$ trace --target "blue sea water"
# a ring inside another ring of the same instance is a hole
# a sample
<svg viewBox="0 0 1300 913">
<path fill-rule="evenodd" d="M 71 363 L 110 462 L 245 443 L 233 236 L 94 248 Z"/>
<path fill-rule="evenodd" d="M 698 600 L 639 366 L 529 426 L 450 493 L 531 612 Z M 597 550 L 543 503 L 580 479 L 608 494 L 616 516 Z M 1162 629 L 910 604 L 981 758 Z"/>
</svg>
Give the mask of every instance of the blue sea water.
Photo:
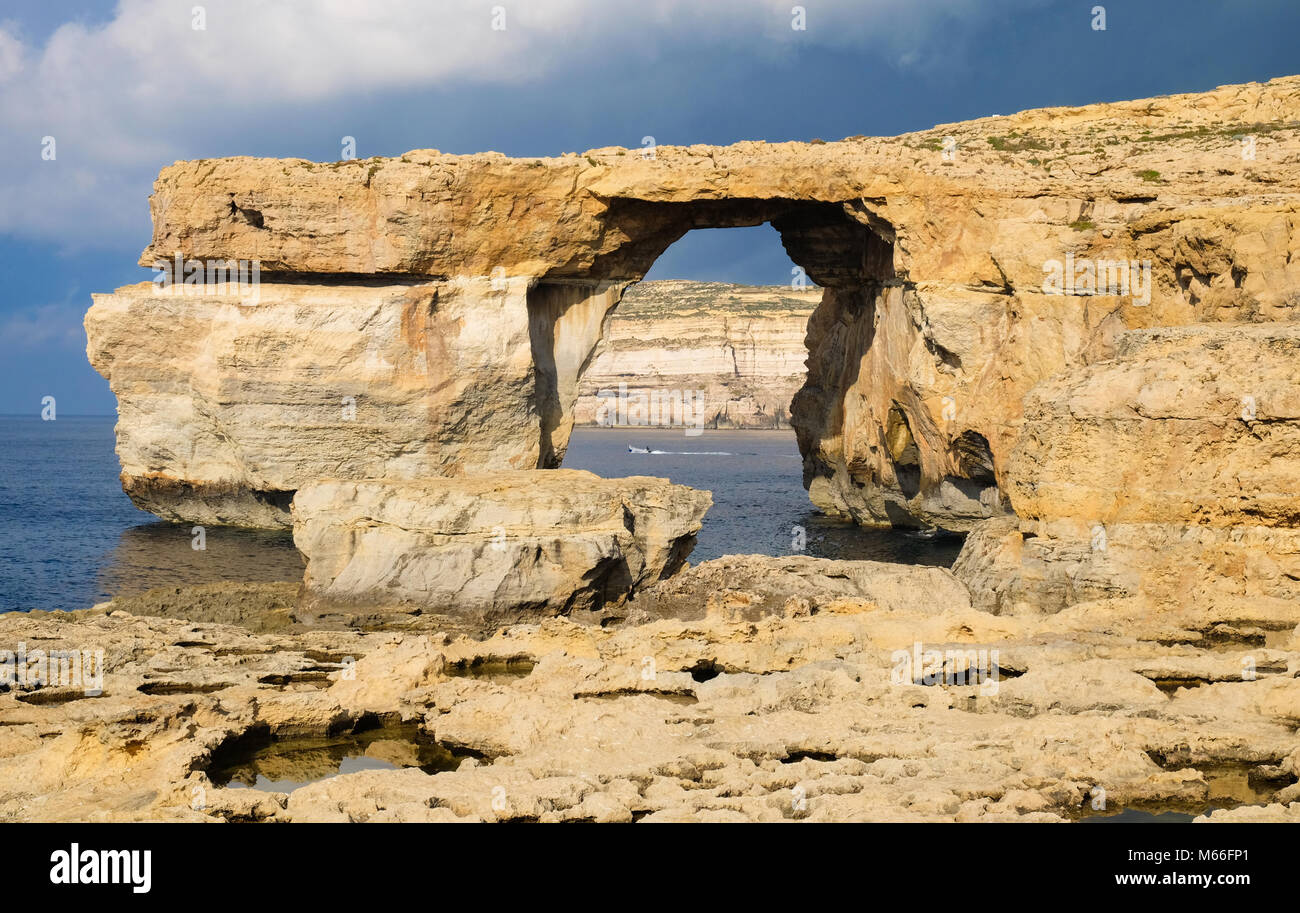
<svg viewBox="0 0 1300 913">
<path fill-rule="evenodd" d="M 114 417 L 62 416 L 47 422 L 37 417 L 0 416 L 0 610 L 88 608 L 115 595 L 137 593 L 158 586 L 181 586 L 227 580 L 273 581 L 301 579 L 303 562 L 287 533 L 207 527 L 205 549 L 194 550 L 190 525 L 165 523 L 135 507 L 121 489 L 118 462 L 114 449 Z"/>
<path fill-rule="evenodd" d="M 690 437 L 681 429 L 577 428 L 574 432 L 563 464 L 567 468 L 585 469 L 607 477 L 641 475 L 665 477 L 674 482 L 712 491 L 714 504 L 706 516 L 690 561 L 694 564 L 729 554 L 787 555 L 796 553 L 796 528 L 803 529 L 803 553 L 815 557 L 874 560 L 951 567 L 963 541 L 955 536 L 928 538 L 909 531 L 861 529 L 850 522 L 826 518 L 813 507 L 802 484 L 802 462 L 792 431 L 706 431 Z M 628 452 L 629 446 L 650 453 Z"/>
<path fill-rule="evenodd" d="M 0 418 L 0 610 L 86 608 L 117 595 L 136 593 L 158 586 L 184 586 L 223 581 L 297 581 L 304 566 L 289 533 L 207 527 L 205 549 L 194 550 L 190 525 L 165 523 L 135 508 L 121 490 L 114 446 L 114 418 L 61 416 L 54 421 L 12 416 Z M 714 500 L 691 558 L 692 564 L 727 554 L 750 553 L 781 555 L 794 553 L 798 526 L 804 530 L 805 554 L 824 557 L 859 558 L 949 566 L 961 545 L 957 538 L 925 539 L 901 532 L 865 530 L 820 516 L 811 506 L 801 483 L 801 464 L 792 432 L 708 431 L 692 438 L 679 429 L 578 429 L 574 432 L 564 465 L 608 476 L 650 475 L 713 491 Z M 660 453 L 628 453 L 629 445 Z"/>
</svg>

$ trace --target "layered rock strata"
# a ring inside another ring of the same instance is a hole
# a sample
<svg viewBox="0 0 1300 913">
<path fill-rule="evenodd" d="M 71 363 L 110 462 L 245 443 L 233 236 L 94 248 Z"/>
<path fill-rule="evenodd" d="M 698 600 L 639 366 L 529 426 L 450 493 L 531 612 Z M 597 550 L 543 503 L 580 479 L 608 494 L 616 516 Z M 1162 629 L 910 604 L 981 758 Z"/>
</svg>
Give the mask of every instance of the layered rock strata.
<svg viewBox="0 0 1300 913">
<path fill-rule="evenodd" d="M 161 289 L 148 282 L 98 296 L 86 319 L 90 361 L 108 378 L 119 399 L 117 442 L 123 486 L 137 506 L 173 521 L 288 528 L 292 494 L 307 482 L 329 478 L 418 478 L 557 466 L 567 445 L 579 374 L 595 348 L 620 286 L 606 282 L 573 283 L 530 290 L 528 282 L 490 279 L 316 278 L 311 280 L 262 282 L 258 287 L 186 293 L 184 286 Z"/>
<path fill-rule="evenodd" d="M 533 612 L 545 614 L 595 612 L 680 569 L 690 552 L 712 498 L 709 493 L 647 477 L 605 479 L 577 470 L 536 470 L 414 482 L 324 481 L 300 487 L 292 503 L 295 543 L 308 561 L 302 590 L 313 609 L 410 606 L 480 618 L 500 618 Z"/>
<path fill-rule="evenodd" d="M 77 613 L 0 614 L 0 644 L 43 651 L 104 651 L 98 695 L 49 677 L 26 676 L 0 693 L 0 820 L 375 821 L 1063 821 L 1130 810 L 1210 815 L 1209 820 L 1293 820 L 1300 811 L 1300 651 L 1295 604 L 1275 619 L 1292 627 L 1268 647 L 1251 639 L 1248 616 L 1218 604 L 1139 611 L 1132 598 L 1092 601 L 1049 616 L 995 616 L 930 595 L 943 570 L 906 568 L 880 600 L 829 591 L 845 568 L 811 564 L 797 575 L 829 581 L 811 605 L 783 599 L 789 568 L 755 568 L 745 580 L 708 571 L 717 586 L 702 617 L 603 627 L 554 618 L 477 637 L 451 637 L 433 616 L 412 616 L 403 631 L 258 633 L 230 625 L 127 615 L 110 605 Z M 262 788 L 235 788 L 228 759 L 265 744 L 256 768 L 274 782 Z M 369 770 L 337 776 L 340 738 L 363 742 Z M 305 766 L 292 747 L 314 739 L 317 761 Z M 422 746 L 442 751 L 438 772 L 425 773 Z M 738 606 L 774 609 L 741 616 Z"/>
<path fill-rule="evenodd" d="M 659 254 L 691 228 L 773 224 L 791 257 L 824 292 L 808 326 L 808 380 L 791 405 L 811 497 L 821 508 L 867 524 L 932 525 L 961 530 L 1020 509 L 1008 484 L 1009 457 L 1022 429 L 1024 395 L 1039 381 L 1114 357 L 1116 336 L 1127 329 L 1221 321 L 1293 321 L 1300 282 L 1300 77 L 1201 93 L 986 118 L 890 139 L 855 137 L 838 142 L 659 147 L 652 155 L 610 147 L 546 160 L 414 151 L 398 158 L 334 163 L 240 158 L 176 163 L 160 173 L 151 202 L 155 234 L 141 262 L 258 260 L 268 317 L 238 299 L 158 301 L 141 287 L 98 298 L 87 319 L 90 361 L 108 377 L 120 403 L 119 445 L 125 484 L 140 505 L 170 517 L 284 525 L 288 493 L 321 477 L 381 475 L 400 478 L 555 465 L 562 455 L 580 376 L 622 286 L 642 277 Z M 359 425 L 336 415 L 340 398 L 355 395 Z"/>
<path fill-rule="evenodd" d="M 694 428 L 765 429 L 789 427 L 791 400 L 806 378 L 804 341 L 808 319 L 820 296 L 818 290 L 665 280 L 636 283 L 624 293 L 603 341 L 582 379 L 574 411 L 575 423 L 614 427 L 681 423 Z"/>
<path fill-rule="evenodd" d="M 1296 384 L 1300 353 L 1300 324 L 1214 324 L 1130 332 L 1119 338 L 1114 358 L 1041 383 L 1028 395 L 1023 430 L 1010 458 L 1007 476 L 1019 520 L 990 521 L 970 535 L 954 570 L 971 586 L 977 605 L 997 611 L 1054 611 L 1087 599 L 1131 595 L 1166 603 L 1237 600 L 1268 616 L 1270 603 L 1300 603 L 1300 390 Z"/>
</svg>

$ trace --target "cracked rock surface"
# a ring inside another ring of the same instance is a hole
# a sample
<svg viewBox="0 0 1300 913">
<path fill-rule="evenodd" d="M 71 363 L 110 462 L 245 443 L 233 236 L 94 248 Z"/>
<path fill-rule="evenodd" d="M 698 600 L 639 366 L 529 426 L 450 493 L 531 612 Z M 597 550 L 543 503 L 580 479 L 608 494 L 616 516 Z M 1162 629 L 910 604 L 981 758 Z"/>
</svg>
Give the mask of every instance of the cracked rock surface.
<svg viewBox="0 0 1300 913">
<path fill-rule="evenodd" d="M 707 564 L 687 572 L 718 583 L 700 612 L 602 628 L 561 618 L 453 638 L 428 617 L 406 631 L 257 633 L 233 625 L 133 616 L 107 606 L 81 612 L 0 615 L 0 641 L 42 650 L 104 650 L 103 695 L 28 680 L 0 694 L 0 817 L 10 820 L 494 821 L 967 820 L 1065 821 L 1125 809 L 1176 810 L 1220 820 L 1293 820 L 1300 809 L 1300 612 L 1288 618 L 1293 630 L 1274 647 L 1221 635 L 1250 627 L 1229 608 L 1151 609 L 1126 598 L 1088 602 L 1049 616 L 996 616 L 927 595 L 947 572 L 912 567 L 900 586 L 881 585 L 876 597 L 829 590 L 800 601 L 783 598 L 783 571 L 756 561 L 744 585 Z M 319 763 L 286 789 L 218 787 L 214 760 L 256 734 L 272 744 L 263 770 L 294 769 L 291 756 L 275 759 L 275 745 L 351 737 L 375 729 L 361 769 L 322 778 Z M 436 773 L 415 765 L 415 741 L 461 759 Z"/>
</svg>

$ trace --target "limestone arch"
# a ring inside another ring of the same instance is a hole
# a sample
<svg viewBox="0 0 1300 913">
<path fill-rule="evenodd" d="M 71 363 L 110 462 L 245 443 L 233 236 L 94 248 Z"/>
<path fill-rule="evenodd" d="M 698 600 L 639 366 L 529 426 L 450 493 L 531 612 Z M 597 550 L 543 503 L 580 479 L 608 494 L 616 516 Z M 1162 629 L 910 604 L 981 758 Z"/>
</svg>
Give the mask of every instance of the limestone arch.
<svg viewBox="0 0 1300 913">
<path fill-rule="evenodd" d="M 605 334 L 624 290 L 642 278 L 665 251 L 691 230 L 772 225 L 790 258 L 823 292 L 810 323 L 808 374 L 790 414 L 804 459 L 804 485 L 831 470 L 816 453 L 815 442 L 840 419 L 840 400 L 835 391 L 856 382 L 859 361 L 852 356 L 856 344 L 874 333 L 874 303 L 885 287 L 896 284 L 893 229 L 858 200 L 835 203 L 788 198 L 766 199 L 735 198 L 676 202 L 617 199 L 609 201 L 602 240 L 618 241 L 588 263 L 571 263 L 550 270 L 531 287 L 528 299 L 537 378 L 535 407 L 541 422 L 541 466 L 559 466 L 572 428 L 572 406 L 578 382 L 591 359 L 584 361 L 577 372 L 565 376 L 553 349 L 564 338 L 584 338 L 574 325 L 591 325 L 593 312 L 600 315 L 599 337 Z M 824 329 L 831 326 L 843 328 L 828 334 Z"/>
</svg>

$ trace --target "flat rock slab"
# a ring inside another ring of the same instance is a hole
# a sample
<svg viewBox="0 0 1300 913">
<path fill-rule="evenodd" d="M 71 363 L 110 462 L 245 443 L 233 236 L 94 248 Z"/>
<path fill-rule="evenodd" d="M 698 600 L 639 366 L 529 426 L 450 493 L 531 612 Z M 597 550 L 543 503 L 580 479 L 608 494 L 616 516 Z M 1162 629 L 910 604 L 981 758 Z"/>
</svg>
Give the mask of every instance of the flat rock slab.
<svg viewBox="0 0 1300 913">
<path fill-rule="evenodd" d="M 232 625 L 130 615 L 111 604 L 96 611 L 0 613 L 0 650 L 27 648 L 17 687 L 0 688 L 0 820 L 87 821 L 1063 821 L 1133 809 L 1209 816 L 1207 820 L 1295 821 L 1300 813 L 1300 631 L 1269 650 L 1241 641 L 1204 644 L 1195 631 L 1213 625 L 1241 626 L 1244 617 L 1217 604 L 1140 610 L 1131 599 L 1106 600 L 1048 615 L 997 616 L 945 601 L 933 588 L 913 586 L 751 620 L 712 610 L 704 619 L 599 626 L 560 617 L 505 627 L 489 637 L 451 636 L 446 630 L 253 632 Z M 780 596 L 795 575 L 831 591 L 837 576 L 732 557 L 711 563 L 716 579 L 734 578 L 760 599 Z M 404 735 L 366 742 L 365 758 L 397 767 L 343 772 L 342 762 L 296 752 L 305 741 L 335 744 L 404 721 Z M 930 653 L 987 657 L 998 677 L 918 680 L 898 660 Z M 96 697 L 62 674 L 34 682 L 35 652 L 98 652 Z M 262 735 L 274 741 L 256 763 L 273 783 L 254 789 L 224 787 L 231 751 Z M 453 769 L 421 770 L 412 731 L 466 757 Z M 492 677 L 470 671 L 507 663 L 527 673 Z M 210 592 L 192 594 L 214 616 L 226 596 Z M 881 574 L 864 562 L 854 587 L 870 584 Z M 1293 605 L 1275 621 L 1300 624 Z"/>
<path fill-rule="evenodd" d="M 650 477 L 606 479 L 578 470 L 533 470 L 414 482 L 326 481 L 299 488 L 292 505 L 295 543 L 309 561 L 303 586 L 307 604 L 316 607 L 409 606 L 488 618 L 598 611 L 643 586 L 672 575 L 686 562 L 712 494 Z"/>
<path fill-rule="evenodd" d="M 728 618 L 755 620 L 769 615 L 802 616 L 821 610 L 832 610 L 837 601 L 869 601 L 887 610 L 918 603 L 918 594 L 925 594 L 925 603 L 935 612 L 969 610 L 971 606 L 968 590 L 948 569 L 863 560 L 837 560 L 798 555 L 787 556 L 731 555 L 702 563 L 638 593 L 629 605 L 649 618 L 699 619 L 711 615 Z"/>
</svg>

